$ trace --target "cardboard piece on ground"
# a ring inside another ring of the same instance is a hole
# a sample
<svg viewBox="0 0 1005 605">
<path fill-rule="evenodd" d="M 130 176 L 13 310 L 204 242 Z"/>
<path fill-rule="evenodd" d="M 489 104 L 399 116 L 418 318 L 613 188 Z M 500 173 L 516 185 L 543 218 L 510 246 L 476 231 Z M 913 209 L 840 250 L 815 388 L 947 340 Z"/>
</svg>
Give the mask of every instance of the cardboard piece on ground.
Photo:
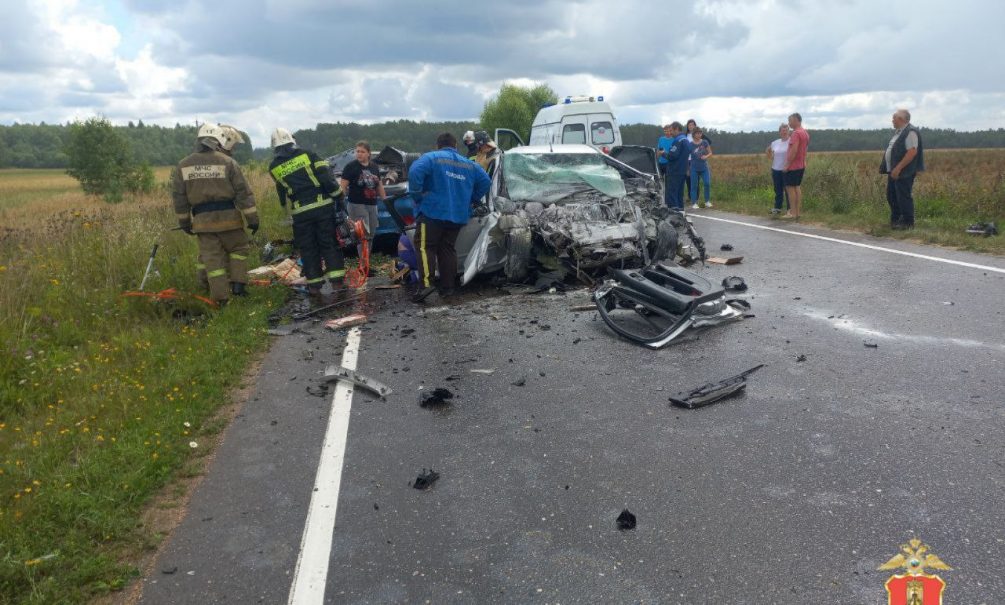
<svg viewBox="0 0 1005 605">
<path fill-rule="evenodd" d="M 715 264 L 729 265 L 738 264 L 743 260 L 744 256 L 722 257 L 715 256 L 707 259 L 707 262 Z"/>
<path fill-rule="evenodd" d="M 324 325 L 327 329 L 338 330 L 344 328 L 360 325 L 367 322 L 367 316 L 362 314 L 354 314 L 326 321 Z"/>
</svg>

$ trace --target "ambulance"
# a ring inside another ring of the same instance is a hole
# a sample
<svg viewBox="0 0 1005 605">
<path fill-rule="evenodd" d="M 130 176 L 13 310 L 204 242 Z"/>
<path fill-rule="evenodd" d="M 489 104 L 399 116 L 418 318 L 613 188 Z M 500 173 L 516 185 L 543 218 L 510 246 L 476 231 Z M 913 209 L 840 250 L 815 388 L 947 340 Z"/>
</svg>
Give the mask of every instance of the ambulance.
<svg viewBox="0 0 1005 605">
<path fill-rule="evenodd" d="M 532 124 L 529 145 L 570 144 L 586 144 L 604 153 L 610 153 L 611 149 L 623 144 L 619 125 L 610 105 L 604 101 L 604 97 L 568 96 L 558 103 L 541 108 Z"/>
</svg>

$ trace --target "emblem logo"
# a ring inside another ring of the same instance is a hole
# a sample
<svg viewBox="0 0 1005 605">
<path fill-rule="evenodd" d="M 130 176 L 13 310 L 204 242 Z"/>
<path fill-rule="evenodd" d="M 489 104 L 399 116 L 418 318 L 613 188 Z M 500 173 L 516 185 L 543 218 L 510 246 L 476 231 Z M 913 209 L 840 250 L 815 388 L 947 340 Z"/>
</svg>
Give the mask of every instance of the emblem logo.
<svg viewBox="0 0 1005 605">
<path fill-rule="evenodd" d="M 925 573 L 925 568 L 940 570 L 949 570 L 953 569 L 937 556 L 929 551 L 929 546 L 922 543 L 920 539 L 911 539 L 908 544 L 901 545 L 900 552 L 877 569 L 882 570 L 905 570 L 907 573 L 897 574 L 890 577 L 885 584 L 888 595 L 888 605 L 942 605 L 942 593 L 946 583 L 938 576 Z"/>
</svg>

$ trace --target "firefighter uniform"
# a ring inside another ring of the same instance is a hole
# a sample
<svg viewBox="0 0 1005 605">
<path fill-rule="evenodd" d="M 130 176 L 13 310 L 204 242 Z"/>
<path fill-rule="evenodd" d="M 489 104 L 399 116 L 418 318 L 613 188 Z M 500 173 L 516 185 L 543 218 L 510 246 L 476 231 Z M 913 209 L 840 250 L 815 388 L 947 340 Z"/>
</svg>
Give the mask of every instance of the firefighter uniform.
<svg viewBox="0 0 1005 605">
<path fill-rule="evenodd" d="M 340 202 L 334 201 L 341 198 L 342 191 L 330 175 L 328 163 L 313 152 L 297 148 L 290 137 L 285 144 L 274 136 L 274 141 L 281 143 L 275 146 L 275 155 L 268 170 L 275 181 L 280 204 L 285 206 L 289 200 L 293 222 L 294 245 L 299 249 L 308 288 L 314 292 L 319 292 L 326 278 L 335 288 L 341 285 L 335 281 L 340 280 L 345 276 L 344 258 L 335 238 L 336 224 L 336 214 L 344 213 Z"/>
<path fill-rule="evenodd" d="M 259 220 L 253 194 L 237 162 L 223 153 L 203 145 L 200 150 L 182 159 L 172 174 L 173 202 L 178 222 L 182 229 L 198 237 L 200 263 L 205 265 L 211 298 L 217 301 L 228 301 L 231 291 L 242 294 L 247 281 L 247 256 L 250 248 L 249 239 L 244 230 L 245 222 L 253 232 L 258 228 Z"/>
</svg>

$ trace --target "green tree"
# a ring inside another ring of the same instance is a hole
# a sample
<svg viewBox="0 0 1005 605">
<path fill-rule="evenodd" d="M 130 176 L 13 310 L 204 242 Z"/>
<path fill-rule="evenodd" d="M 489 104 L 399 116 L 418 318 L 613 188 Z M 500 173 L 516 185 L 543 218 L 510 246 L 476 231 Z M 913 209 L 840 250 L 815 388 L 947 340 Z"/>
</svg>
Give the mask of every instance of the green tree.
<svg viewBox="0 0 1005 605">
<path fill-rule="evenodd" d="M 86 194 L 101 195 L 109 202 L 121 201 L 124 193 L 150 192 L 154 184 L 153 173 L 148 163 L 137 164 L 133 158 L 128 141 L 115 130 L 107 119 L 94 117 L 82 123 L 78 122 L 71 124 L 69 138 L 65 150 L 69 165 L 67 173 L 78 180 Z"/>
<path fill-rule="evenodd" d="M 518 133 L 525 143 L 529 141 L 531 128 L 534 118 L 541 107 L 545 105 L 557 102 L 557 96 L 553 90 L 545 84 L 539 84 L 531 88 L 527 88 L 510 84 L 503 84 L 498 95 L 486 102 L 480 117 L 480 126 L 492 135 L 496 128 L 508 128 Z"/>
</svg>

